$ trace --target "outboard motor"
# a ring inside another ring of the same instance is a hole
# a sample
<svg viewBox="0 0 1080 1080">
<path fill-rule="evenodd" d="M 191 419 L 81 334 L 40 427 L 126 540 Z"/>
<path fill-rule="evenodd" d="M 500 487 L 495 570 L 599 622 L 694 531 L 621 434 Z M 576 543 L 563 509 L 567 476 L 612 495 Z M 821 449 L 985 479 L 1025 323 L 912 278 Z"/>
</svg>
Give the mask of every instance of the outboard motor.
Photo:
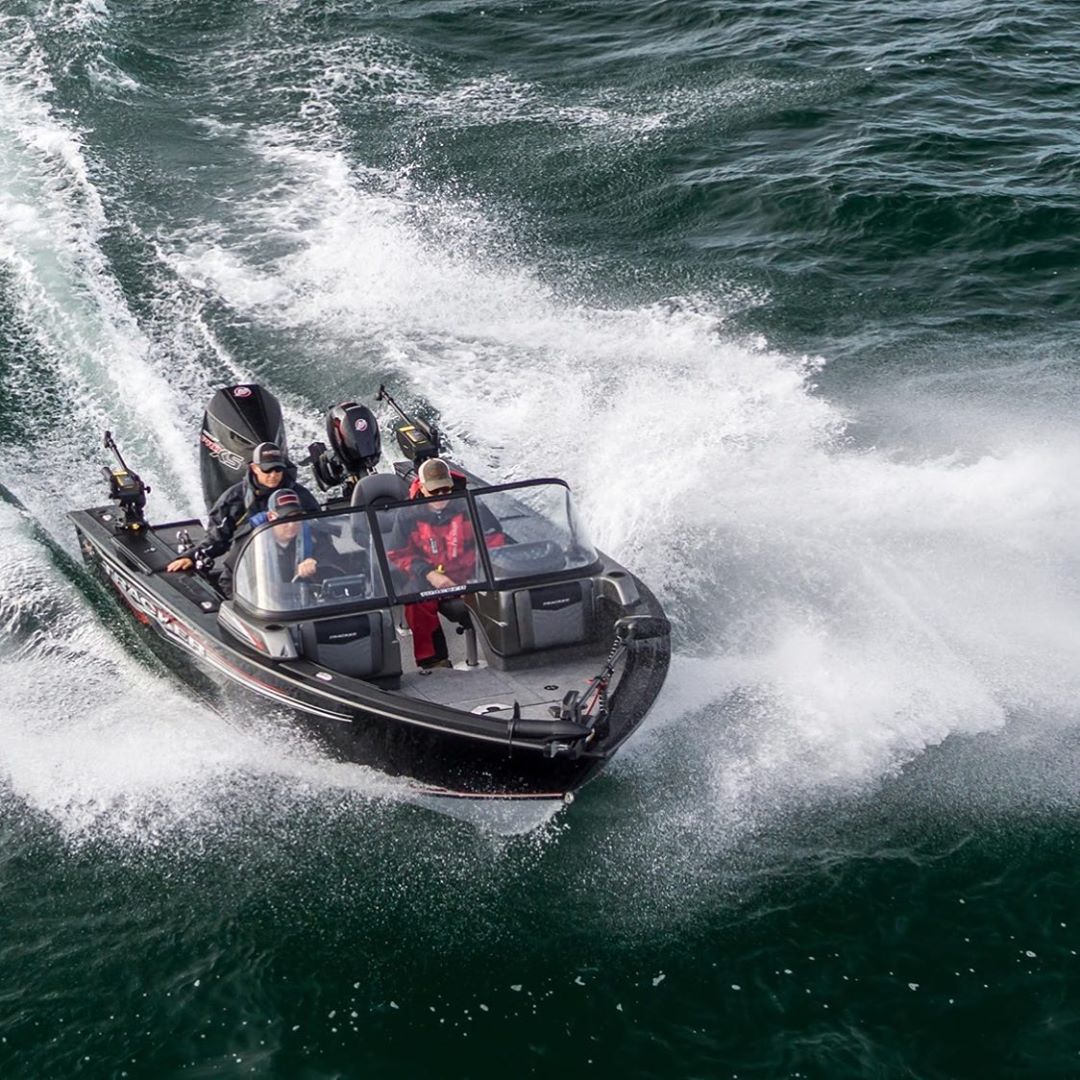
<svg viewBox="0 0 1080 1080">
<path fill-rule="evenodd" d="M 367 406 L 354 402 L 344 402 L 329 410 L 326 420 L 328 446 L 317 441 L 309 446 L 310 461 L 319 487 L 324 491 L 342 484 L 344 497 L 349 497 L 358 481 L 368 475 L 374 473 L 381 458 L 381 433 L 375 416 Z"/>
<path fill-rule="evenodd" d="M 239 384 L 218 389 L 209 403 L 204 414 L 200 440 L 200 464 L 203 492 L 207 508 L 211 507 L 224 490 L 244 477 L 256 446 L 265 441 L 275 442 L 287 457 L 286 435 L 280 404 L 270 392 L 255 384 Z"/>
</svg>

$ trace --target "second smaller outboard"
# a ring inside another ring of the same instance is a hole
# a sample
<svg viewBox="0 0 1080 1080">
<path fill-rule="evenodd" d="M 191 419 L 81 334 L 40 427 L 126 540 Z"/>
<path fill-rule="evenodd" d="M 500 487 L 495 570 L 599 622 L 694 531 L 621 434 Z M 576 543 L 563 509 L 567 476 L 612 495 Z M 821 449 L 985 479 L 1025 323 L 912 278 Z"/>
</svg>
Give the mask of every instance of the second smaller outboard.
<svg viewBox="0 0 1080 1080">
<path fill-rule="evenodd" d="M 359 480 L 375 471 L 381 458 L 381 435 L 377 419 L 367 406 L 354 402 L 345 402 L 330 408 L 326 420 L 328 446 L 318 441 L 309 445 L 310 460 L 317 483 L 322 492 L 341 485 L 344 497 L 348 498 Z"/>
</svg>

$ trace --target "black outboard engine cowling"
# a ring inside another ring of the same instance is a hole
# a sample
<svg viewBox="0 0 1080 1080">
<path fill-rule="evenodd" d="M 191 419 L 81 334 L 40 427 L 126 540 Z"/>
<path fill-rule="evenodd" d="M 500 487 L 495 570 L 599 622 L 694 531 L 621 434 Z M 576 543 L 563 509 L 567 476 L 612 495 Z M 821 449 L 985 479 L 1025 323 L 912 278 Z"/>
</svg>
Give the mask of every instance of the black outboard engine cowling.
<svg viewBox="0 0 1080 1080">
<path fill-rule="evenodd" d="M 327 436 L 330 446 L 352 476 L 359 477 L 375 471 L 381 456 L 381 433 L 376 418 L 367 406 L 353 402 L 337 405 L 328 412 L 326 423 Z"/>
<path fill-rule="evenodd" d="M 270 392 L 255 384 L 241 384 L 218 389 L 205 410 L 200 440 L 200 466 L 204 498 L 209 509 L 224 490 L 244 477 L 256 446 L 265 441 L 275 442 L 287 457 L 286 435 L 280 404 Z"/>
<path fill-rule="evenodd" d="M 381 435 L 378 423 L 372 411 L 365 405 L 354 402 L 344 402 L 329 410 L 326 420 L 326 429 L 329 448 L 320 442 L 311 444 L 309 451 L 317 482 L 323 491 L 342 484 L 344 497 L 348 497 L 358 480 L 374 472 L 381 458 Z"/>
</svg>

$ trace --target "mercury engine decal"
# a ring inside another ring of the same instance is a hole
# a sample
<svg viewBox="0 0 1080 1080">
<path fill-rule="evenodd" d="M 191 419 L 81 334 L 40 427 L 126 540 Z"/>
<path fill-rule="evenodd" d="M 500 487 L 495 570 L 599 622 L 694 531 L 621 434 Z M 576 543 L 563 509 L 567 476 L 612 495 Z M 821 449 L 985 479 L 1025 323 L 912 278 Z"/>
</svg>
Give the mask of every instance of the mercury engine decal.
<svg viewBox="0 0 1080 1080">
<path fill-rule="evenodd" d="M 209 433 L 204 430 L 201 435 L 201 441 L 212 457 L 218 460 L 226 467 L 234 471 L 241 471 L 245 464 L 244 459 L 239 455 L 221 446 Z"/>
</svg>

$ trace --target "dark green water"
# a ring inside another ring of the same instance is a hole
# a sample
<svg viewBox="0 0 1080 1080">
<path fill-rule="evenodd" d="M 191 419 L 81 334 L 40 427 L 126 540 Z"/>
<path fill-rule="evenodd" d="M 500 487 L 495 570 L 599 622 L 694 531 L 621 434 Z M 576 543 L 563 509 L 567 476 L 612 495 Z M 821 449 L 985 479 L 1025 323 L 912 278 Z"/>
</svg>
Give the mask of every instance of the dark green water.
<svg viewBox="0 0 1080 1080">
<path fill-rule="evenodd" d="M 1080 1075 L 1080 927 L 1078 830 L 1080 594 L 1076 328 L 1080 317 L 1080 40 L 1074 4 L 954 0 L 610 3 L 309 0 L 8 0 L 0 6 L 0 786 L 0 1076 L 285 1076 L 1070 1077 Z M 157 517 L 201 511 L 193 432 L 214 386 L 258 378 L 283 400 L 294 446 L 317 434 L 321 409 L 389 382 L 444 424 L 459 458 L 507 478 L 552 471 L 570 479 L 597 543 L 633 565 L 663 597 L 677 629 L 677 662 L 648 726 L 571 808 L 528 835 L 509 836 L 412 806 L 385 777 L 325 760 L 277 717 L 209 713 L 155 664 L 113 604 L 76 569 L 66 509 L 99 499 L 100 431 L 108 425 L 150 483 Z"/>
</svg>

